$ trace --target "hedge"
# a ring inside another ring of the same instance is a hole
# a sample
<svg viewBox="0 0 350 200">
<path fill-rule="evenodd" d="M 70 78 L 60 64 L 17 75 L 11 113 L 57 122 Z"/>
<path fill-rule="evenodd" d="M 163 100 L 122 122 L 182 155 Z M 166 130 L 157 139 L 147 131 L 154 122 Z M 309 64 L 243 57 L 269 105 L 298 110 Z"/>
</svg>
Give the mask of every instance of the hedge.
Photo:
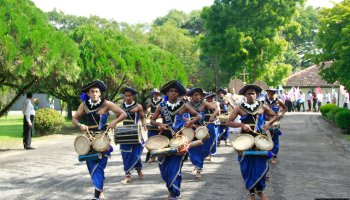
<svg viewBox="0 0 350 200">
<path fill-rule="evenodd" d="M 320 111 L 323 116 L 328 119 L 334 122 L 339 128 L 346 129 L 348 134 L 350 134 L 350 110 L 345 108 L 341 108 L 333 104 L 327 104 L 325 105 L 320 107 Z"/>
<path fill-rule="evenodd" d="M 34 124 L 36 132 L 40 135 L 44 135 L 56 133 L 61 130 L 64 124 L 65 120 L 63 116 L 58 112 L 52 109 L 48 108 L 44 108 L 42 109 L 38 109 L 36 112 L 35 118 L 35 122 Z"/>
</svg>

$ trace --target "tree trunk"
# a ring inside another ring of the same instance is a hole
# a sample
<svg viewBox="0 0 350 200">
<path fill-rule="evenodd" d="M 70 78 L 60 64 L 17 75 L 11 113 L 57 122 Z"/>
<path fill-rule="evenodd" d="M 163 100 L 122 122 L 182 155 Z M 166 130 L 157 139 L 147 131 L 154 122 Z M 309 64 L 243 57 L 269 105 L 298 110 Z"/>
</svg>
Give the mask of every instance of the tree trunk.
<svg viewBox="0 0 350 200">
<path fill-rule="evenodd" d="M 19 91 L 16 95 L 4 108 L 0 110 L 0 117 L 6 114 L 14 103 L 19 99 L 22 94 L 36 82 L 35 78 L 34 80 L 33 80 L 25 86 L 19 90 Z"/>
<path fill-rule="evenodd" d="M 67 103 L 67 117 L 70 121 L 72 118 L 72 103 L 68 102 Z"/>
</svg>

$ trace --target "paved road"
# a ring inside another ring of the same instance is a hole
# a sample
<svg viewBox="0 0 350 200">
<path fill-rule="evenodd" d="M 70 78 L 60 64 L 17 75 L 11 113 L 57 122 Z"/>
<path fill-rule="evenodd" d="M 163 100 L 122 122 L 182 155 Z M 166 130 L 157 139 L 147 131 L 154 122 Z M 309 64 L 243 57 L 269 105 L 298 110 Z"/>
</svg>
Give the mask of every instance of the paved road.
<svg viewBox="0 0 350 200">
<path fill-rule="evenodd" d="M 302 199 L 350 197 L 350 180 L 349 176 L 350 164 L 350 143 L 343 140 L 339 130 L 333 127 L 323 120 L 320 115 L 310 113 L 306 114 L 294 114 L 286 116 L 281 124 L 284 133 L 281 139 L 281 146 L 278 165 L 270 165 L 272 176 L 271 180 L 267 183 L 266 193 L 269 198 L 278 200 L 289 199 Z M 65 136 L 61 135 L 50 136 L 50 142 L 40 140 L 34 140 L 32 145 L 38 148 L 34 151 L 14 150 L 0 152 L 0 199 L 26 199 L 30 200 L 43 199 L 92 199 L 93 189 L 85 163 L 78 163 L 72 144 L 76 135 Z M 182 199 L 190 200 L 205 199 L 220 199 L 234 200 L 247 199 L 246 193 L 237 161 L 237 156 L 232 147 L 219 147 L 218 153 L 211 163 L 206 162 L 202 180 L 196 180 L 191 172 L 193 168 L 189 162 L 185 163 L 183 168 Z M 136 179 L 136 173 L 133 174 L 134 182 L 129 185 L 123 185 L 119 182 L 123 179 L 123 172 L 121 156 L 118 148 L 114 146 L 115 150 L 106 169 L 105 194 L 107 199 L 164 199 L 167 195 L 167 189 L 162 181 L 156 164 L 144 164 L 145 179 L 141 181 Z"/>
</svg>

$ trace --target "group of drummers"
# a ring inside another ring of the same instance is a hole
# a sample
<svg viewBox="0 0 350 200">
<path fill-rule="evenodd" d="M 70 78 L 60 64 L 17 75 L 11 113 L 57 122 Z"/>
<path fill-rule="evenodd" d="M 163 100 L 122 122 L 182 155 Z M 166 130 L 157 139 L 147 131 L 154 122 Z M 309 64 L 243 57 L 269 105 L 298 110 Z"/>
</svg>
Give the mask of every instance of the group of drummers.
<svg viewBox="0 0 350 200">
<path fill-rule="evenodd" d="M 74 143 L 75 149 L 79 155 L 79 160 L 86 162 L 95 190 L 94 199 L 104 199 L 103 188 L 104 172 L 108 159 L 113 151 L 108 134 L 108 130 L 114 130 L 114 143 L 119 144 L 125 172 L 125 179 L 121 181 L 124 185 L 132 182 L 131 171 L 135 169 L 139 178 L 143 179 L 141 156 L 145 146 L 147 150 L 146 162 L 158 162 L 161 176 L 165 182 L 169 193 L 166 199 L 178 199 L 180 195 L 181 181 L 181 171 L 184 161 L 189 158 L 194 167 L 195 178 L 201 178 L 204 161 L 216 153 L 216 149 L 221 140 L 228 144 L 230 127 L 241 129 L 241 133 L 232 141 L 232 145 L 238 153 L 238 160 L 249 198 L 254 200 L 256 194 L 261 199 L 267 199 L 263 192 L 268 170 L 268 160 L 271 159 L 271 163 L 276 164 L 276 159 L 279 147 L 279 137 L 281 133 L 278 120 L 282 118 L 286 110 L 285 105 L 275 96 L 276 90 L 272 89 L 266 89 L 267 95 L 261 102 L 257 97 L 263 89 L 256 85 L 245 85 L 239 92 L 245 99 L 236 106 L 226 98 L 227 91 L 221 88 L 215 93 L 206 93 L 200 88 L 194 88 L 189 91 L 177 80 L 170 81 L 159 90 L 153 90 L 145 113 L 141 104 L 135 102 L 134 98 L 137 93 L 135 89 L 128 87 L 123 88 L 124 101 L 120 107 L 110 101 L 101 98 L 101 94 L 108 88 L 101 80 L 95 80 L 82 87 L 82 101 L 72 121 L 85 134 L 77 137 Z M 111 110 L 117 117 L 108 123 L 108 114 Z M 148 139 L 144 140 L 141 129 L 148 132 Z M 146 120 L 146 114 L 150 119 L 148 124 Z M 116 126 L 122 121 L 123 126 Z M 191 97 L 189 99 L 183 98 L 185 96 Z"/>
</svg>

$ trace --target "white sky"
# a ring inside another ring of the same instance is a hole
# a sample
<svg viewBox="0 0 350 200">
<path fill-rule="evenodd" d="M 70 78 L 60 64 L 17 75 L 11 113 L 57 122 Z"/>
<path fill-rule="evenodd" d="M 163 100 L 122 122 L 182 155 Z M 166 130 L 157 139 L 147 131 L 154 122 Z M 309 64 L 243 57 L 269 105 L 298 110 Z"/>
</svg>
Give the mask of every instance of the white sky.
<svg viewBox="0 0 350 200">
<path fill-rule="evenodd" d="M 119 22 L 126 22 L 130 24 L 141 23 L 150 23 L 158 17 L 164 16 L 172 9 L 182 10 L 188 13 L 193 10 L 198 10 L 205 6 L 210 6 L 215 0 L 32 0 L 40 9 L 46 12 L 55 9 L 60 10 L 67 14 L 82 16 L 96 15 L 108 19 L 113 19 Z M 311 5 L 315 7 L 331 7 L 332 5 L 331 0 L 307 0 L 306 5 Z M 340 2 L 340 0 L 333 0 L 336 2 Z"/>
</svg>

